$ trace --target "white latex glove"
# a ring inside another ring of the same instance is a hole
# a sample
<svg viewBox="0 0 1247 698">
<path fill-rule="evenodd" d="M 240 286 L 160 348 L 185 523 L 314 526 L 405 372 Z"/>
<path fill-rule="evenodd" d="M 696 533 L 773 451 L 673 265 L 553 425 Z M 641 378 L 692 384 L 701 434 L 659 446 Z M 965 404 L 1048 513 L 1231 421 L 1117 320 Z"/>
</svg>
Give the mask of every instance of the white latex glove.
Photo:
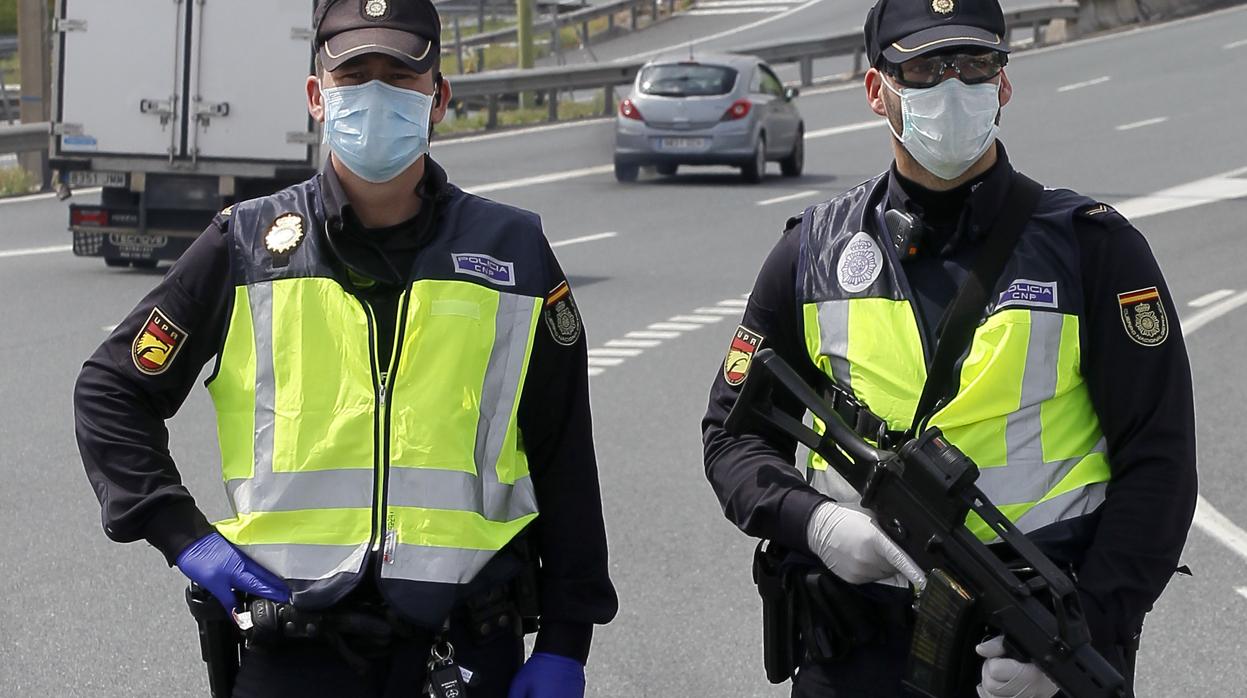
<svg viewBox="0 0 1247 698">
<path fill-rule="evenodd" d="M 831 502 L 826 502 L 816 507 L 807 527 L 807 541 L 810 548 L 835 575 L 851 584 L 864 584 L 894 577 L 898 572 L 920 588 L 925 584 L 925 577 L 922 571 L 899 547 L 881 532 L 867 513 Z"/>
<path fill-rule="evenodd" d="M 975 652 L 984 658 L 981 675 L 982 681 L 977 690 L 979 698 L 1050 698 L 1058 692 L 1058 687 L 1035 664 L 1022 662 L 1005 657 L 1004 640 L 1003 636 L 997 636 L 976 646 Z"/>
</svg>

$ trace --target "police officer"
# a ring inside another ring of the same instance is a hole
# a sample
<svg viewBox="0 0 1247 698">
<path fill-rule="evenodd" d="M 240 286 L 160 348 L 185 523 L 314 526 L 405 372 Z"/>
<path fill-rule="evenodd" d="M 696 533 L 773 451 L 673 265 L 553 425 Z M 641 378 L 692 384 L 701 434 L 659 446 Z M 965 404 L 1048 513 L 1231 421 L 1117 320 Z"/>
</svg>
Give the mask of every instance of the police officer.
<svg viewBox="0 0 1247 698">
<path fill-rule="evenodd" d="M 817 457 L 795 455 L 796 443 L 762 433 L 728 434 L 723 426 L 757 349 L 769 346 L 812 385 L 832 378 L 900 433 L 911 428 L 941 319 L 997 223 L 1016 172 L 996 137 L 1002 109 L 1014 93 L 1005 69 L 1010 48 L 998 0 L 878 0 L 866 18 L 866 49 L 871 66 L 864 80 L 868 105 L 890 125 L 893 162 L 890 170 L 794 218 L 762 267 L 724 367 L 714 384 L 703 426 L 706 473 L 729 519 L 749 535 L 771 540 L 849 584 L 851 603 L 879 620 L 885 631 L 833 657 L 817 656 L 807 645 L 793 684 L 793 696 L 898 696 L 909 640 L 908 583 L 921 584 L 923 572 L 854 505 L 854 492 Z M 1143 235 L 1112 208 L 1067 190 L 1044 190 L 987 303 L 987 314 L 958 365 L 957 393 L 930 420 L 980 466 L 979 487 L 1054 561 L 1073 572 L 1095 646 L 1130 682 L 1141 623 L 1175 570 L 1193 514 L 1196 493 L 1195 434 L 1190 370 L 1172 299 Z M 999 637 L 977 646 L 982 659 L 979 697 L 1049 697 L 1058 690 L 1033 664 L 1006 657 Z M 981 522 L 966 525 L 985 542 L 994 537 Z M 776 406 L 800 418 L 800 407 L 778 400 Z M 801 610 L 817 628 L 821 618 L 808 608 Z"/>
<path fill-rule="evenodd" d="M 77 434 L 86 470 L 102 506 L 104 530 L 115 541 L 146 540 L 228 609 L 242 613 L 245 600 L 268 599 L 301 611 L 369 614 L 394 626 L 391 641 L 383 645 L 342 632 L 321 640 L 266 639 L 244 651 L 234 696 L 411 696 L 424 689 L 428 671 L 453 662 L 469 696 L 582 697 L 593 625 L 611 621 L 618 602 L 610 579 L 590 419 L 586 346 L 579 311 L 536 215 L 464 193 L 427 154 L 433 126 L 443 119 L 452 90 L 439 71 L 440 20 L 431 0 L 322 0 L 315 13 L 316 74 L 306 79 L 308 111 L 323 125 L 331 155 L 322 172 L 299 186 L 227 208 L 86 363 L 75 388 Z M 224 486 L 234 516 L 211 525 L 183 484 L 170 454 L 165 420 L 176 414 L 204 365 L 216 357 L 208 387 L 216 407 Z M 526 664 L 515 595 L 527 570 L 535 575 L 541 630 Z"/>
</svg>

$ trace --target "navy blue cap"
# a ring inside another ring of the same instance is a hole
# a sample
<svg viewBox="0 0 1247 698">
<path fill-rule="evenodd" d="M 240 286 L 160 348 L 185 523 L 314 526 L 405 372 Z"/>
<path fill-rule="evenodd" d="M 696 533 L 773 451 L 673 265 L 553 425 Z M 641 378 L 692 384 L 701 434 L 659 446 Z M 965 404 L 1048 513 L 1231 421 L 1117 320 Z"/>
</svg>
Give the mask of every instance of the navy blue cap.
<svg viewBox="0 0 1247 698">
<path fill-rule="evenodd" d="M 959 48 L 982 48 L 1009 53 L 1008 33 L 1002 9 L 998 0 L 878 0 L 868 14 L 865 26 L 866 54 L 872 66 L 877 66 L 881 57 L 894 64 L 925 54 Z"/>
<path fill-rule="evenodd" d="M 433 65 L 440 52 L 440 17 L 431 0 L 320 0 L 314 16 L 315 44 L 322 66 L 327 70 L 335 70 L 348 60 L 371 53 L 379 53 L 396 58 L 418 72 L 427 72 Z"/>
</svg>

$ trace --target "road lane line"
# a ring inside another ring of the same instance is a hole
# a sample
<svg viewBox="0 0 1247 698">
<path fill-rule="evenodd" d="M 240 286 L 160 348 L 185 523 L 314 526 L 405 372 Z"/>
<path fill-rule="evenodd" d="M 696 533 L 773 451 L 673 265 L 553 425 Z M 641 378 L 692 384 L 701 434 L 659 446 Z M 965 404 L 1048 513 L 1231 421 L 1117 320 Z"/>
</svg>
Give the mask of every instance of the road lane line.
<svg viewBox="0 0 1247 698">
<path fill-rule="evenodd" d="M 72 245 L 60 245 L 53 246 L 0 251 L 0 258 L 21 257 L 65 252 L 72 251 Z"/>
<path fill-rule="evenodd" d="M 588 359 L 588 365 L 592 367 L 610 367 L 617 366 L 623 363 L 625 359 L 619 358 L 602 358 L 590 356 Z"/>
<path fill-rule="evenodd" d="M 642 353 L 641 349 L 603 348 L 588 349 L 588 356 L 592 358 L 595 357 L 607 357 L 630 358 L 638 356 Z"/>
<path fill-rule="evenodd" d="M 1187 318 L 1182 319 L 1183 336 L 1187 336 L 1212 321 L 1242 306 L 1247 304 L 1247 292 L 1244 292 L 1209 307 Z"/>
<path fill-rule="evenodd" d="M 1230 296 L 1234 295 L 1234 291 L 1229 289 L 1222 289 L 1205 294 L 1187 303 L 1190 307 L 1201 308 L 1224 299 Z"/>
<path fill-rule="evenodd" d="M 806 133 L 805 140 L 815 139 L 870 129 L 871 128 L 882 127 L 887 125 L 887 121 L 881 117 L 873 120 L 814 130 Z"/>
<path fill-rule="evenodd" d="M 649 325 L 647 329 L 659 331 L 666 331 L 685 332 L 700 329 L 703 325 L 700 324 L 686 323 L 660 322 Z"/>
<path fill-rule="evenodd" d="M 1247 599 L 1247 587 L 1239 587 L 1235 589 L 1237 593 Z"/>
<path fill-rule="evenodd" d="M 436 139 L 436 148 L 440 150 L 449 146 L 460 145 L 550 131 L 580 127 L 614 120 L 614 116 L 596 118 L 580 119 L 554 124 L 513 129 L 507 129 L 497 132 L 460 137 L 450 136 L 441 136 Z M 447 76 L 447 81 L 452 83 L 455 76 Z"/>
<path fill-rule="evenodd" d="M 587 374 L 592 377 L 593 376 L 601 375 L 606 369 L 599 367 L 588 367 Z"/>
<path fill-rule="evenodd" d="M 53 199 L 59 195 L 55 192 L 44 193 L 20 196 L 0 198 L 0 205 L 21 203 Z M 83 189 L 74 190 L 74 195 L 90 195 L 99 194 L 103 188 L 95 187 Z"/>
<path fill-rule="evenodd" d="M 789 8 L 781 7 L 757 7 L 747 8 L 741 7 L 739 8 L 707 9 L 695 9 L 682 13 L 683 16 L 719 16 L 749 14 L 773 14 L 786 12 Z"/>
<path fill-rule="evenodd" d="M 460 187 L 471 194 L 479 194 L 558 182 L 567 180 L 613 172 L 614 168 L 613 165 L 603 165 L 527 177 L 480 185 Z"/>
<path fill-rule="evenodd" d="M 1080 89 L 1104 83 L 1111 80 L 1111 76 L 1102 76 L 1089 80 L 1062 86 L 1057 89 L 1058 93 L 1071 91 Z"/>
<path fill-rule="evenodd" d="M 1114 128 L 1118 131 L 1125 131 L 1132 130 L 1158 124 L 1163 123 L 1170 119 L 1167 117 L 1159 117 L 1121 125 Z"/>
<path fill-rule="evenodd" d="M 701 308 L 697 308 L 694 312 L 701 314 L 716 314 L 724 316 L 733 316 L 741 313 L 740 308 L 734 307 L 703 307 Z"/>
<path fill-rule="evenodd" d="M 1184 184 L 1112 205 L 1121 214 L 1131 220 L 1243 197 L 1247 197 L 1247 179 L 1239 177 L 1247 173 L 1247 168 L 1240 168 L 1229 172 Z"/>
<path fill-rule="evenodd" d="M 624 337 L 635 339 L 673 339 L 680 336 L 680 332 L 670 331 L 633 331 L 627 333 Z"/>
<path fill-rule="evenodd" d="M 1242 47 L 1247 46 L 1247 39 L 1244 39 L 1226 44 L 1222 48 L 1226 50 L 1230 50 Z"/>
<path fill-rule="evenodd" d="M 550 243 L 550 247 L 554 248 L 576 244 L 606 239 L 615 237 L 619 234 L 615 232 L 607 232 L 605 233 L 593 234 L 584 236 Z"/>
<path fill-rule="evenodd" d="M 807 190 L 796 193 L 759 201 L 755 204 L 759 206 L 766 206 L 793 200 L 811 197 L 819 194 L 819 190 Z"/>
<path fill-rule="evenodd" d="M 663 343 L 658 340 L 630 339 L 618 339 L 607 341 L 605 347 L 636 348 L 644 349 L 658 347 Z"/>
<path fill-rule="evenodd" d="M 810 0 L 788 11 L 714 34 L 694 38 L 696 45 L 704 46 L 713 41 L 757 28 L 795 14 L 822 2 L 822 0 Z M 631 55 L 617 60 L 616 62 L 631 62 L 657 55 L 679 51 L 687 52 L 689 42 L 685 41 L 676 44 Z"/>
<path fill-rule="evenodd" d="M 743 308 L 747 307 L 748 301 L 745 299 L 729 299 L 718 302 L 718 305 L 721 306 L 735 308 Z"/>
<path fill-rule="evenodd" d="M 717 315 L 678 315 L 668 319 L 671 322 L 686 323 L 696 323 L 704 325 L 713 324 L 722 321 L 723 316 Z"/>
</svg>

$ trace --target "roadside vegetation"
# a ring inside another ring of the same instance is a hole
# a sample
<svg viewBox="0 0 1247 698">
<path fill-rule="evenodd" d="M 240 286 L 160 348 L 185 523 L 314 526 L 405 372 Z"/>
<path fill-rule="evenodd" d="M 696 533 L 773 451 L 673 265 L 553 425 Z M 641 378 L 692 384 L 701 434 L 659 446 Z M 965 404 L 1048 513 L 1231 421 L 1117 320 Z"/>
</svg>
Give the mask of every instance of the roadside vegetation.
<svg viewBox="0 0 1247 698">
<path fill-rule="evenodd" d="M 8 166 L 0 165 L 0 197 L 14 196 L 27 194 L 32 192 L 38 184 L 33 175 L 17 165 Z"/>
</svg>

